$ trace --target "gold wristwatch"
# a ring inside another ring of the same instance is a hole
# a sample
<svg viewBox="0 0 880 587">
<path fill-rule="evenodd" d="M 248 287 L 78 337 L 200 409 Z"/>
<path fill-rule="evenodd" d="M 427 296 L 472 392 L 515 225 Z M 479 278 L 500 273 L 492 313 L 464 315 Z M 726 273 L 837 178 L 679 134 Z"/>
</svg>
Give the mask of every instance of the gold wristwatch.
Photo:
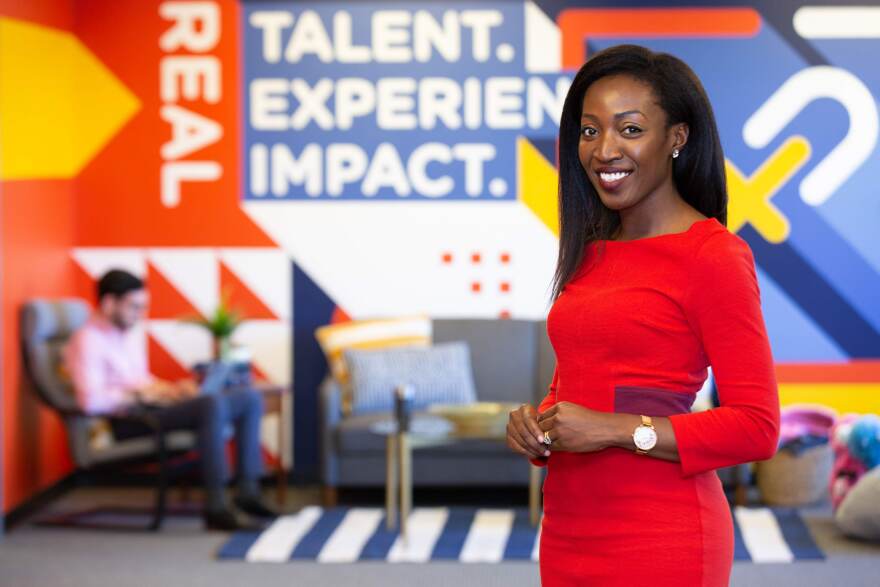
<svg viewBox="0 0 880 587">
<path fill-rule="evenodd" d="M 657 435 L 650 416 L 641 415 L 642 423 L 634 431 L 632 435 L 635 446 L 635 453 L 643 455 L 648 454 L 649 451 L 654 448 L 657 442 Z"/>
</svg>

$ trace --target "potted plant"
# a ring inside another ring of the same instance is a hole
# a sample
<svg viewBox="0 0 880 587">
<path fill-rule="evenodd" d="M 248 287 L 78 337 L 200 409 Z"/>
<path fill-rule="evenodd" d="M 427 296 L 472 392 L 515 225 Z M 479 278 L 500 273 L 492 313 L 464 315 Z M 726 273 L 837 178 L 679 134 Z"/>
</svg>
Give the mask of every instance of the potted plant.
<svg viewBox="0 0 880 587">
<path fill-rule="evenodd" d="M 232 335 L 237 328 L 245 319 L 240 313 L 230 307 L 228 293 L 224 292 L 221 296 L 219 303 L 210 315 L 189 318 L 185 321 L 204 327 L 212 336 L 213 359 L 217 361 L 225 359 L 230 349 L 230 340 Z"/>
</svg>

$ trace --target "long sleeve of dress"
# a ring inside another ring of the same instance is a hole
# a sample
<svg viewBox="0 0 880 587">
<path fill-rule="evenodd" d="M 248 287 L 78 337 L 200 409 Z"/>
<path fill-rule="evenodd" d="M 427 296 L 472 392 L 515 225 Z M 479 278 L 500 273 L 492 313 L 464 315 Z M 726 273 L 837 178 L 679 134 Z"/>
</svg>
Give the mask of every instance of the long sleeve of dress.
<svg viewBox="0 0 880 587">
<path fill-rule="evenodd" d="M 556 401 L 556 394 L 559 381 L 558 368 L 558 364 L 554 370 L 552 380 L 548 388 L 548 393 L 539 405 L 537 410 L 539 414 L 550 408 Z M 529 459 L 535 466 L 546 466 L 547 462 L 547 458 L 533 459 Z"/>
<path fill-rule="evenodd" d="M 779 429 L 779 401 L 772 356 L 760 306 L 760 294 L 751 250 L 741 238 L 725 232 L 709 236 L 697 250 L 685 309 L 688 321 L 700 339 L 707 359 L 713 370 L 717 385 L 720 407 L 701 412 L 670 416 L 678 447 L 682 473 L 684 477 L 727 466 L 769 458 L 776 452 Z"/>
</svg>

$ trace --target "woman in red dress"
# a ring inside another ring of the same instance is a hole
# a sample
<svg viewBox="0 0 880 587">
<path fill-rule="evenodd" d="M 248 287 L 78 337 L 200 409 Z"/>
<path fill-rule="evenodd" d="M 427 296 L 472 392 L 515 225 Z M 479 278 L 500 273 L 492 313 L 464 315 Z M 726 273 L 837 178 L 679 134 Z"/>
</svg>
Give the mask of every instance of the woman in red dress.
<svg viewBox="0 0 880 587">
<path fill-rule="evenodd" d="M 723 155 L 711 106 L 695 73 L 678 58 L 625 44 L 597 53 L 578 71 L 564 104 L 559 137 L 560 246 L 547 329 L 558 360 L 548 395 L 537 409 L 526 404 L 509 415 L 508 445 L 539 464 L 547 464 L 540 550 L 541 577 L 544 587 L 642 584 L 680 587 L 729 585 L 734 539 L 730 510 L 715 469 L 771 457 L 778 446 L 779 406 L 772 358 L 763 320 L 753 256 L 746 242 L 726 229 L 727 199 Z M 721 407 L 690 414 L 690 407 L 712 366 Z"/>
</svg>

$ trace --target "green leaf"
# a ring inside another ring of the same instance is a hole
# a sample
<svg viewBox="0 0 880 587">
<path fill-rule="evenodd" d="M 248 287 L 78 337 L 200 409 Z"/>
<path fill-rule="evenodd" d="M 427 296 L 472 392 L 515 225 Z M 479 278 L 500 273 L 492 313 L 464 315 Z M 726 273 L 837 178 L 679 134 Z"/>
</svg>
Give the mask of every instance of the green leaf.
<svg viewBox="0 0 880 587">
<path fill-rule="evenodd" d="M 244 315 L 230 307 L 229 302 L 229 292 L 225 290 L 221 294 L 219 302 L 213 313 L 207 316 L 194 316 L 182 317 L 181 320 L 185 322 L 198 325 L 209 331 L 213 338 L 226 338 L 231 336 L 240 324 L 247 319 Z"/>
</svg>

